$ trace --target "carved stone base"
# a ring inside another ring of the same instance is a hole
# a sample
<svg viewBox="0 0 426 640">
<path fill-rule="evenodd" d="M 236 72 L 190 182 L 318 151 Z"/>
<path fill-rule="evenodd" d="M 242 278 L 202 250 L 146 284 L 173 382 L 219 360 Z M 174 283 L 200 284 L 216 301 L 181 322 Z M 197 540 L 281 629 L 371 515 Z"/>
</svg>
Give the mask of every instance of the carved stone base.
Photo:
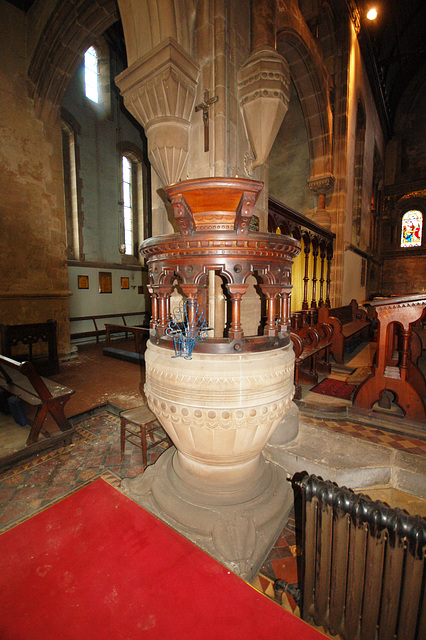
<svg viewBox="0 0 426 640">
<path fill-rule="evenodd" d="M 284 471 L 274 464 L 267 462 L 261 453 L 249 482 L 213 486 L 207 481 L 204 485 L 199 479 L 194 487 L 194 478 L 182 464 L 181 455 L 174 447 L 167 450 L 154 465 L 150 466 L 143 474 L 133 479 L 123 480 L 121 490 L 132 499 L 165 522 L 223 564 L 246 580 L 251 580 L 257 573 L 287 520 L 292 503 L 292 493 Z"/>
</svg>

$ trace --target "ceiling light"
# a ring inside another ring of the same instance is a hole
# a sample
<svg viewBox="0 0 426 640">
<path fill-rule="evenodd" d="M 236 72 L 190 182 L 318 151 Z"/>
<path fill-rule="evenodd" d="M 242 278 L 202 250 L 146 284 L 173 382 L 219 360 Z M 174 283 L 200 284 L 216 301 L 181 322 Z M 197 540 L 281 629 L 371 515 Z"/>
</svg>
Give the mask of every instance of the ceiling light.
<svg viewBox="0 0 426 640">
<path fill-rule="evenodd" d="M 374 7 L 369 9 L 366 16 L 367 18 L 368 19 L 372 21 L 376 19 L 378 14 L 376 8 L 375 9 Z"/>
</svg>

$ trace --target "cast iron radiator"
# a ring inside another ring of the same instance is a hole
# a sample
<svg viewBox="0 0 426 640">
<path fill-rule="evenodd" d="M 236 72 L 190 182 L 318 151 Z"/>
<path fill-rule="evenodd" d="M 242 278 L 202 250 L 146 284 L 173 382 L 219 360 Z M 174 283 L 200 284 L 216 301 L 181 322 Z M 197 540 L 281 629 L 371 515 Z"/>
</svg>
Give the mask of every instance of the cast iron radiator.
<svg viewBox="0 0 426 640">
<path fill-rule="evenodd" d="M 296 527 L 300 526 L 299 587 L 278 579 L 274 584 L 276 597 L 287 591 L 296 597 L 300 596 L 299 602 L 302 618 L 326 629 L 329 633 L 339 635 L 345 640 L 426 640 L 425 567 L 426 539 L 426 521 L 419 516 L 410 516 L 400 509 L 389 508 L 379 501 L 372 501 L 362 495 L 303 471 L 293 476 L 292 483 L 295 496 L 295 511 Z"/>
</svg>

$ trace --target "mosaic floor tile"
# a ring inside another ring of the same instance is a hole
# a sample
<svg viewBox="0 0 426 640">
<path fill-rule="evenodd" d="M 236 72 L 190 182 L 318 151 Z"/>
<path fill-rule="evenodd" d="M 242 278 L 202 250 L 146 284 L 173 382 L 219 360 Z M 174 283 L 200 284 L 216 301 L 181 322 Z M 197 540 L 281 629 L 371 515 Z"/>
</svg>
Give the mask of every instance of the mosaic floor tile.
<svg viewBox="0 0 426 640">
<path fill-rule="evenodd" d="M 120 441 L 120 417 L 111 413 L 103 411 L 80 419 L 72 445 L 41 454 L 0 474 L 0 532 L 12 527 L 97 478 L 101 477 L 114 486 L 119 487 L 122 478 L 138 476 L 143 470 L 141 450 L 130 443 L 126 443 L 125 453 L 121 460 Z M 292 511 L 284 528 L 252 585 L 273 599 L 273 582 L 277 577 L 291 583 L 297 583 L 297 557 L 300 552 L 297 542 L 294 512 Z M 419 455 L 426 455 L 426 442 L 418 438 L 409 438 L 345 420 L 333 420 L 303 416 L 305 422 L 350 436 Z M 148 451 L 148 464 L 154 463 L 167 447 L 167 443 L 163 443 Z M 291 596 L 284 593 L 282 606 L 300 616 L 299 610 Z"/>
<path fill-rule="evenodd" d="M 128 442 L 125 455 L 121 461 L 120 442 L 120 418 L 108 412 L 104 412 L 85 419 L 77 426 L 77 433 L 72 444 L 37 456 L 0 474 L 0 532 L 8 529 L 99 477 L 107 478 L 117 487 L 123 477 L 133 477 L 143 472 L 142 457 L 141 450 Z M 167 447 L 167 443 L 162 443 L 148 452 L 148 464 L 152 464 Z"/>
</svg>

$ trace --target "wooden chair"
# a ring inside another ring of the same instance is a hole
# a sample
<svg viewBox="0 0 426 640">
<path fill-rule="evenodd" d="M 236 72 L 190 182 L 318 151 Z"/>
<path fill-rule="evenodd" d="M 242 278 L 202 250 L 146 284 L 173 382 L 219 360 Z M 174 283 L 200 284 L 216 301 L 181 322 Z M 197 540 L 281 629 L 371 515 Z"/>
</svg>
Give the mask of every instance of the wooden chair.
<svg viewBox="0 0 426 640">
<path fill-rule="evenodd" d="M 163 442 L 168 442 L 168 447 L 172 444 L 171 440 L 163 430 L 156 417 L 145 404 L 132 409 L 120 412 L 121 424 L 121 459 L 123 459 L 126 441 L 130 442 L 134 445 L 142 449 L 143 465 L 147 467 L 147 451 Z M 151 440 L 148 445 L 148 438 Z"/>
</svg>

